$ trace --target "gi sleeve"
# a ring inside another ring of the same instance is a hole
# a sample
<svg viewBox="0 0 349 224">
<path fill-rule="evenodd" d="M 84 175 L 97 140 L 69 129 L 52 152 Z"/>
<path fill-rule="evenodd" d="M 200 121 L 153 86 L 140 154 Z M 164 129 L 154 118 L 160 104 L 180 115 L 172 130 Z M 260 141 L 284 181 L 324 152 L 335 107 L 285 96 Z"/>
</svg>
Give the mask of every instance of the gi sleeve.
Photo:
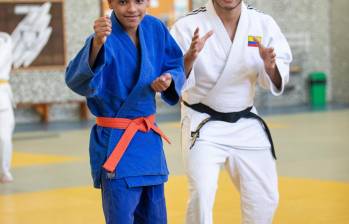
<svg viewBox="0 0 349 224">
<path fill-rule="evenodd" d="M 266 16 L 264 21 L 263 28 L 266 32 L 265 31 L 264 37 L 262 41 L 263 45 L 267 47 L 273 47 L 276 54 L 276 65 L 281 77 L 282 82 L 281 84 L 281 88 L 279 89 L 274 85 L 269 76 L 266 72 L 263 64 L 260 69 L 258 78 L 258 82 L 262 87 L 266 89 L 270 89 L 273 95 L 277 96 L 283 94 L 284 88 L 287 83 L 289 79 L 289 74 L 290 64 L 292 60 L 292 56 L 290 48 L 285 37 L 276 23 L 270 16 Z"/>
<path fill-rule="evenodd" d="M 191 44 L 193 32 L 188 28 L 187 29 L 181 20 L 179 20 L 179 21 L 175 23 L 171 30 L 171 34 L 179 46 L 182 51 L 182 52 L 184 56 L 189 49 Z M 192 69 L 189 74 L 188 77 L 185 81 L 182 91 L 184 91 L 191 88 L 191 87 L 195 86 L 195 72 L 194 74 L 195 61 L 192 68 Z"/>
<path fill-rule="evenodd" d="M 170 105 L 174 105 L 180 100 L 181 92 L 185 79 L 183 60 L 183 55 L 181 50 L 173 38 L 168 31 L 166 27 L 162 27 L 165 29 L 165 47 L 164 54 L 162 62 L 161 74 L 168 73 L 172 74 L 172 81 L 170 87 L 165 91 L 161 93 L 161 97 L 164 101 Z"/>
<path fill-rule="evenodd" d="M 89 58 L 93 40 L 94 36 L 92 34 L 86 41 L 84 46 L 75 57 L 75 58 L 71 60 L 66 70 L 65 76 L 65 80 L 68 87 L 78 94 L 84 96 L 88 97 L 92 97 L 96 91 L 98 87 L 104 69 L 107 63 L 105 53 L 105 44 L 100 50 L 98 54 L 94 65 L 92 68 L 89 64 Z"/>
<path fill-rule="evenodd" d="M 6 33 L 0 32 L 0 75 L 0 79 L 7 80 L 9 80 L 11 69 L 13 63 L 12 50 L 12 46 L 13 46 L 11 37 L 10 35 Z"/>
</svg>

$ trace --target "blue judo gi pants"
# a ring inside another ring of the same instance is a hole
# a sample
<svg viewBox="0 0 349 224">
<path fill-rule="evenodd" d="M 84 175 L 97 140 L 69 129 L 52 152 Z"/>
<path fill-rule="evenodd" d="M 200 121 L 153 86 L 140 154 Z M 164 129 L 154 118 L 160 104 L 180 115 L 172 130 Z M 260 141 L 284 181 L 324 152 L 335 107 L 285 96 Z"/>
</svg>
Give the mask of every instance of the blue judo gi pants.
<svg viewBox="0 0 349 224">
<path fill-rule="evenodd" d="M 129 187 L 124 179 L 109 179 L 106 175 L 102 175 L 102 199 L 104 215 L 105 215 L 106 224 L 166 224 L 167 222 L 166 206 L 164 194 L 164 184 L 136 187 Z"/>
</svg>

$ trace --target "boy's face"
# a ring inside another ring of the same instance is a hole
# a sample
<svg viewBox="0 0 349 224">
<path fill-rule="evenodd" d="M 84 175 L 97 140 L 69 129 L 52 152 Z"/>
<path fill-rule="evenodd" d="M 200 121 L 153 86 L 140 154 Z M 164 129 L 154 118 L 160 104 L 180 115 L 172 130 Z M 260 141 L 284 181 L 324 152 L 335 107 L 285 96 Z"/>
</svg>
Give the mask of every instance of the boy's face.
<svg viewBox="0 0 349 224">
<path fill-rule="evenodd" d="M 149 0 L 108 0 L 109 5 L 110 9 L 113 9 L 119 21 L 126 30 L 135 30 L 139 27 L 138 26 L 142 20 L 146 12 L 146 9 L 149 4 Z"/>
</svg>

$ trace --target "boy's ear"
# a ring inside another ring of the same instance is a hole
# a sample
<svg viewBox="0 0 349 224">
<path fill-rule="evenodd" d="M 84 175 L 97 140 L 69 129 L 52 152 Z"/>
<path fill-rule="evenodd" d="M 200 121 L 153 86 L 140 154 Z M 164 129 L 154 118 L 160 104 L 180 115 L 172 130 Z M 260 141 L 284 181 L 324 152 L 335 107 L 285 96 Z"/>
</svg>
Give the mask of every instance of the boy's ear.
<svg viewBox="0 0 349 224">
<path fill-rule="evenodd" d="M 113 0 L 106 0 L 108 1 L 109 9 L 113 9 L 111 5 L 111 1 Z"/>
<path fill-rule="evenodd" d="M 152 0 L 145 0 L 147 8 L 148 7 L 150 7 L 150 1 Z"/>
</svg>

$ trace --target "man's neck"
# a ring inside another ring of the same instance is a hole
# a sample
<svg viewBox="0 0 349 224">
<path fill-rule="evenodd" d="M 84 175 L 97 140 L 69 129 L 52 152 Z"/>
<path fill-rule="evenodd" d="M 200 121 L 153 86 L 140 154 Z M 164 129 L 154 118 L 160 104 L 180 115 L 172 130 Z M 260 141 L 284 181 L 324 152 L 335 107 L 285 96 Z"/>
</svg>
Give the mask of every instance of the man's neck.
<svg viewBox="0 0 349 224">
<path fill-rule="evenodd" d="M 233 9 L 228 9 L 220 7 L 220 6 L 213 1 L 213 3 L 216 13 L 221 20 L 230 37 L 230 38 L 233 42 L 236 31 L 240 17 L 241 13 L 241 8 L 242 2 Z"/>
<path fill-rule="evenodd" d="M 213 3 L 216 13 L 222 21 L 224 25 L 232 24 L 236 25 L 240 17 L 241 13 L 241 2 L 236 8 L 228 10 L 230 9 L 221 8 L 220 6 L 213 2 Z"/>
</svg>

